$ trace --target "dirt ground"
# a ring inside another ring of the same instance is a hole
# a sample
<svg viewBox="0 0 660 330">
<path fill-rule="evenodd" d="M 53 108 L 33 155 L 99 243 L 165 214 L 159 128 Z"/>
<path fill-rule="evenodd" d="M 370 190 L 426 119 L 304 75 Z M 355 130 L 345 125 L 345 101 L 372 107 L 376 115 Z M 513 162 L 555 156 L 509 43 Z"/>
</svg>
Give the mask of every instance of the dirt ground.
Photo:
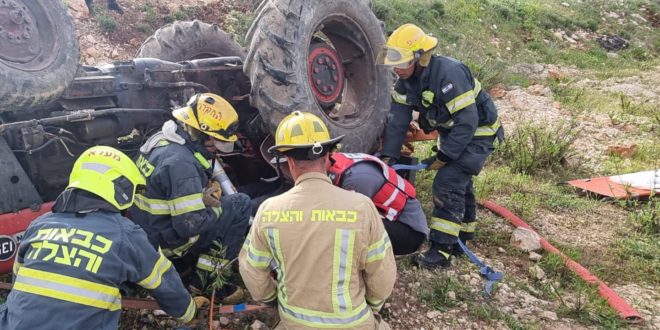
<svg viewBox="0 0 660 330">
<path fill-rule="evenodd" d="M 477 318 L 467 315 L 468 308 L 483 308 L 485 312 L 510 314 L 518 322 L 530 322 L 544 329 L 589 329 L 572 319 L 559 316 L 554 312 L 559 302 L 539 298 L 540 294 L 534 294 L 534 279 L 529 274 L 529 268 L 536 264 L 525 255 L 513 253 L 501 247 L 477 246 L 473 250 L 496 269 L 505 272 L 505 278 L 492 299 L 481 296 L 483 281 L 476 268 L 463 259 L 459 261 L 456 268 L 445 275 L 456 279 L 458 286 L 465 290 L 449 295 L 457 299 L 441 312 L 419 300 L 421 282 L 438 275 L 427 271 L 408 268 L 400 273 L 393 296 L 386 305 L 386 317 L 394 329 L 497 329 L 511 327 L 503 318 Z M 182 4 L 201 7 L 192 17 L 224 27 L 226 14 L 233 10 L 245 12 L 253 9 L 253 1 L 245 0 L 216 1 L 210 0 L 148 0 L 118 1 L 124 8 L 126 14 L 107 13 L 118 23 L 114 32 L 104 32 L 94 17 L 90 16 L 82 0 L 68 0 L 76 24 L 83 63 L 91 65 L 107 62 L 131 59 L 141 44 L 156 27 L 167 23 L 169 15 L 184 8 Z M 533 219 L 527 219 L 541 234 L 556 242 L 570 244 L 592 251 L 598 251 L 598 247 L 612 243 L 625 224 L 626 213 L 619 208 L 606 204 L 597 214 L 579 214 L 569 212 L 547 213 Z M 536 122 L 555 123 L 572 114 L 554 99 L 550 88 L 542 85 L 534 85 L 527 88 L 504 86 L 504 91 L 496 101 L 505 126 L 510 132 L 522 120 Z M 579 118 L 579 129 L 582 133 L 575 146 L 581 161 L 596 169 L 607 156 L 607 149 L 609 145 L 632 143 L 637 140 L 649 138 L 648 134 L 628 127 L 614 125 L 606 114 L 586 113 Z M 628 77 L 599 80 L 574 68 L 538 65 L 530 65 L 522 69 L 542 80 L 551 72 L 584 77 L 574 83 L 578 86 L 606 92 L 621 92 L 636 100 L 649 100 L 660 103 L 660 67 Z M 655 288 L 626 283 L 614 283 L 613 288 L 642 312 L 647 320 L 645 327 L 660 329 L 660 296 Z M 244 316 L 230 316 L 216 322 L 218 327 L 237 329 L 247 328 L 256 318 L 271 326 L 275 317 L 271 312 Z M 489 219 L 489 229 L 508 235 L 514 230 L 508 223 L 484 210 L 479 210 L 479 217 Z M 139 320 L 154 319 L 148 312 L 134 314 L 134 322 L 129 328 L 148 329 L 153 326 Z M 156 13 L 148 18 L 144 9 L 148 3 Z M 174 327 L 172 323 L 160 322 L 158 328 Z M 97 7 L 103 7 L 103 0 L 97 0 Z M 400 263 L 408 262 L 406 258 L 401 258 Z M 151 29 L 144 28 L 145 21 Z M 475 303 L 466 303 L 467 298 Z"/>
</svg>

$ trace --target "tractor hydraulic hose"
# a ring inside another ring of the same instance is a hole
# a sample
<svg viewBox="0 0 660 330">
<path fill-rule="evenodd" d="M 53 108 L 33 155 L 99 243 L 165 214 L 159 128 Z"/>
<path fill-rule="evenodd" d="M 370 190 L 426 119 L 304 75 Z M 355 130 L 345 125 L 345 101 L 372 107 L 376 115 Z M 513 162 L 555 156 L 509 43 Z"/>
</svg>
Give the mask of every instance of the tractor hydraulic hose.
<svg viewBox="0 0 660 330">
<path fill-rule="evenodd" d="M 559 255 L 563 260 L 565 265 L 580 277 L 588 283 L 593 284 L 597 284 L 599 293 L 626 323 L 640 323 L 644 321 L 641 315 L 613 290 L 591 273 L 584 267 L 571 259 L 560 251 L 544 238 L 539 235 L 540 239 L 540 243 L 543 249 L 551 253 Z M 510 211 L 494 202 L 488 200 L 486 201 L 479 201 L 481 205 L 498 215 L 510 221 L 515 227 L 519 227 L 534 231 L 532 227 Z"/>
</svg>

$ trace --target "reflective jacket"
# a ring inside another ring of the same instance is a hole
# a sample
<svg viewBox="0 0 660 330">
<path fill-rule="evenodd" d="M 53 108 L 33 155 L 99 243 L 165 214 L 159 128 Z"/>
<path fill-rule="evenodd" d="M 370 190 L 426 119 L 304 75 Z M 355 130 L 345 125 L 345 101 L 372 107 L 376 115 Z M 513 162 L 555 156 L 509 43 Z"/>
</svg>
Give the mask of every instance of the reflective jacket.
<svg viewBox="0 0 660 330">
<path fill-rule="evenodd" d="M 142 153 L 137 160 L 136 164 L 147 180 L 147 188 L 145 193 L 136 195 L 134 206 L 130 210 L 131 218 L 147 232 L 152 243 L 163 248 L 168 257 L 172 255 L 181 256 L 198 240 L 200 234 L 213 228 L 220 214 L 220 208 L 204 206 L 202 192 L 209 182 L 211 165 L 201 151 L 195 151 L 192 147 L 192 142 L 182 138 L 183 145 L 170 140 L 159 133 L 148 140 L 146 144 L 141 149 Z M 186 137 L 185 133 L 178 132 Z"/>
<path fill-rule="evenodd" d="M 253 298 L 265 302 L 277 299 L 282 326 L 287 329 L 338 328 L 363 329 L 373 329 L 377 326 L 372 310 L 379 310 L 392 291 L 396 274 L 396 267 L 390 242 L 379 215 L 371 200 L 364 195 L 344 190 L 333 185 L 327 175 L 320 173 L 306 173 L 298 178 L 294 187 L 287 192 L 267 200 L 260 206 L 247 239 L 239 256 L 240 273 Z M 274 280 L 271 276 L 271 270 L 277 274 Z"/>
<path fill-rule="evenodd" d="M 121 297 L 119 287 L 126 282 L 133 282 L 149 290 L 165 312 L 187 323 L 195 315 L 195 306 L 191 296 L 184 287 L 175 269 L 165 256 L 152 247 L 142 229 L 118 213 L 98 210 L 88 213 L 49 213 L 35 220 L 28 228 L 20 245 L 14 267 L 15 278 L 14 285 L 5 305 L 0 308 L 0 329 L 118 329 L 121 310 Z"/>
<path fill-rule="evenodd" d="M 357 163 L 364 161 L 374 163 L 381 167 L 383 177 L 386 179 L 384 183 L 373 196 L 369 196 L 383 217 L 391 221 L 395 221 L 404 208 L 409 198 L 416 198 L 416 192 L 412 184 L 397 174 L 395 170 L 376 157 L 367 154 L 353 153 L 339 153 L 337 152 L 332 154 L 333 163 L 327 173 L 335 185 L 340 186 L 342 181 L 344 172 L 348 170 Z"/>
<path fill-rule="evenodd" d="M 412 110 L 420 111 L 419 124 L 427 132 L 439 130 L 441 142 L 438 158 L 444 161 L 454 160 L 462 154 L 468 144 L 475 138 L 501 136 L 500 123 L 495 105 L 486 91 L 482 90 L 480 82 L 474 77 L 468 67 L 453 58 L 435 55 L 419 77 L 413 76 L 408 79 L 400 79 L 395 86 L 392 96 L 392 107 L 387 126 L 382 154 L 397 158 L 412 116 Z"/>
</svg>

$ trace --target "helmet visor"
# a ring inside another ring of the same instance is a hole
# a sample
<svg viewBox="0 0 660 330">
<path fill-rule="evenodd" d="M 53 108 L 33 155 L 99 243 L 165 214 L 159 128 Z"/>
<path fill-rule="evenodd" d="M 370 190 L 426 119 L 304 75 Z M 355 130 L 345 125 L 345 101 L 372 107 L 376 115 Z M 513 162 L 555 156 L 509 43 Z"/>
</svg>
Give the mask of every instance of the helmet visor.
<svg viewBox="0 0 660 330">
<path fill-rule="evenodd" d="M 414 53 L 410 50 L 402 48 L 390 46 L 384 46 L 380 51 L 377 58 L 377 64 L 395 68 L 404 69 L 409 67 L 413 63 L 414 59 Z"/>
</svg>

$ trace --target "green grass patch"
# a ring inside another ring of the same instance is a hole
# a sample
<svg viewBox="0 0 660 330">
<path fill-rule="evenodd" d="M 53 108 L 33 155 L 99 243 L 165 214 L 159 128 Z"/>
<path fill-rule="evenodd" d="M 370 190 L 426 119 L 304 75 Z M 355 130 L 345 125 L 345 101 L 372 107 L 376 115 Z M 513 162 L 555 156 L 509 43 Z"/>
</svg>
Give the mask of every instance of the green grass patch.
<svg viewBox="0 0 660 330">
<path fill-rule="evenodd" d="M 478 304 L 470 302 L 468 304 L 468 311 L 469 315 L 479 320 L 494 323 L 493 321 L 500 320 L 504 322 L 510 330 L 525 330 L 540 329 L 536 324 L 524 324 L 513 317 L 513 316 L 502 311 L 497 307 L 489 303 Z"/>
<path fill-rule="evenodd" d="M 598 289 L 596 285 L 589 284 L 576 275 L 565 266 L 563 260 L 559 255 L 553 254 L 546 254 L 541 260 L 538 265 L 546 272 L 547 280 L 540 282 L 536 284 L 546 300 L 552 298 L 560 302 L 560 306 L 557 311 L 559 316 L 575 319 L 581 323 L 588 325 L 594 325 L 601 328 L 614 329 L 623 325 L 619 319 L 617 314 L 598 293 Z M 581 256 L 579 251 L 561 245 L 560 249 L 568 256 L 575 261 L 579 261 Z"/>
<path fill-rule="evenodd" d="M 249 47 L 249 41 L 245 39 L 248 30 L 256 14 L 257 13 L 244 13 L 234 10 L 232 10 L 227 14 L 225 22 L 224 29 L 226 32 L 231 33 L 237 36 L 236 41 L 241 45 L 245 47 Z"/>
<path fill-rule="evenodd" d="M 449 276 L 444 272 L 441 271 L 436 273 L 432 280 L 428 282 L 422 283 L 419 289 L 419 297 L 421 301 L 434 310 L 444 311 L 456 307 L 466 301 L 474 301 L 477 297 L 477 293 L 471 292 L 469 284 L 463 283 L 455 277 Z M 449 296 L 451 291 L 455 294 L 455 299 Z"/>
<path fill-rule="evenodd" d="M 117 23 L 113 16 L 109 12 L 108 10 L 94 7 L 95 19 L 101 30 L 106 33 L 110 33 L 114 32 L 117 28 Z"/>
<path fill-rule="evenodd" d="M 603 163 L 603 170 L 606 175 L 619 175 L 641 171 L 647 171 L 660 168 L 660 148 L 656 141 L 650 140 L 640 141 L 635 145 L 637 146 L 633 154 L 627 158 L 620 155 L 612 153 L 608 154 L 608 158 Z"/>
<path fill-rule="evenodd" d="M 515 172 L 527 174 L 533 174 L 543 171 L 556 171 L 562 169 L 566 164 L 566 159 L 574 153 L 572 144 L 578 137 L 578 127 L 575 121 L 567 121 L 549 125 L 545 123 L 521 122 L 503 143 L 498 144 L 496 150 L 493 155 L 496 159 L 505 164 Z"/>
</svg>

